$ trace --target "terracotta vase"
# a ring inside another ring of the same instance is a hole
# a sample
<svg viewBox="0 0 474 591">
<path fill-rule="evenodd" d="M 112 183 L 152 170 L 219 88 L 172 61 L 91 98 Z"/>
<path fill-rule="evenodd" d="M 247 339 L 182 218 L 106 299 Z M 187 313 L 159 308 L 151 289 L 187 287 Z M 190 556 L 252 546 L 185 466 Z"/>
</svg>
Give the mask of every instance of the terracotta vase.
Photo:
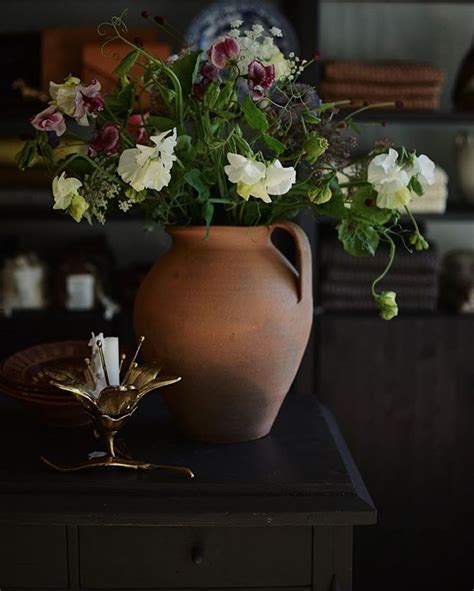
<svg viewBox="0 0 474 591">
<path fill-rule="evenodd" d="M 159 360 L 165 373 L 182 376 L 182 381 L 163 395 L 182 432 L 195 440 L 224 443 L 247 441 L 263 437 L 269 433 L 283 401 L 295 377 L 308 341 L 313 317 L 311 251 L 306 235 L 296 224 L 284 221 L 269 227 L 211 227 L 208 238 L 204 227 L 169 228 L 173 243 L 171 249 L 156 262 L 139 289 L 135 304 L 135 333 L 146 337 L 143 352 L 146 361 Z M 270 237 L 276 227 L 288 231 L 295 241 L 298 258 L 299 274 L 272 242 Z"/>
</svg>

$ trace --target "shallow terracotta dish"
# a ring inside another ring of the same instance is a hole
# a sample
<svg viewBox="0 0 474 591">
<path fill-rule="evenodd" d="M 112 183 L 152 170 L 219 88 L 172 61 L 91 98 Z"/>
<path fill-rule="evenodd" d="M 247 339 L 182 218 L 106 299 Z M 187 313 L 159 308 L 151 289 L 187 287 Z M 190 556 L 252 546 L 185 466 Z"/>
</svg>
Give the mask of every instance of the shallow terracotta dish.
<svg viewBox="0 0 474 591">
<path fill-rule="evenodd" d="M 90 424 L 90 419 L 81 406 L 73 396 L 50 385 L 49 380 L 43 373 L 45 368 L 55 369 L 76 367 L 84 364 L 84 359 L 90 352 L 86 341 L 67 341 L 37 345 L 14 354 L 5 360 L 0 366 L 0 392 L 19 401 L 25 409 L 34 415 L 40 422 L 53 426 L 84 426 Z"/>
</svg>

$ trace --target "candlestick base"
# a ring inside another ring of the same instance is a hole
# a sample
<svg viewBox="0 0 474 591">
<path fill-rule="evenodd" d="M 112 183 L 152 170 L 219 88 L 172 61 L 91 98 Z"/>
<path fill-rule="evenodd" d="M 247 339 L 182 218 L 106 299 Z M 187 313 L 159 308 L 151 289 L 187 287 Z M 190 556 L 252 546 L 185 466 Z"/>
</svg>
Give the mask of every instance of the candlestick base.
<svg viewBox="0 0 474 591">
<path fill-rule="evenodd" d="M 189 467 L 156 464 L 144 462 L 130 458 L 118 457 L 113 457 L 108 455 L 101 457 L 86 460 L 86 461 L 68 465 L 55 463 L 45 457 L 41 456 L 41 460 L 50 467 L 61 472 L 74 472 L 97 468 L 122 468 L 136 470 L 161 470 L 181 474 L 190 478 L 194 478 L 194 474 Z"/>
</svg>

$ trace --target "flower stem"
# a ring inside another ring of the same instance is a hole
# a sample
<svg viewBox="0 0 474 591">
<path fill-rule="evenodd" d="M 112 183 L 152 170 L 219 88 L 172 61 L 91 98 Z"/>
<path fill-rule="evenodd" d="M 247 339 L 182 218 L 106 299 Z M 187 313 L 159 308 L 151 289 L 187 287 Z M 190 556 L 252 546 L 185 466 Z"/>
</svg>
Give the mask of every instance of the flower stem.
<svg viewBox="0 0 474 591">
<path fill-rule="evenodd" d="M 376 287 L 379 282 L 382 281 L 392 267 L 395 257 L 396 250 L 396 246 L 394 241 L 387 231 L 383 231 L 383 235 L 389 243 L 389 259 L 387 264 L 385 268 L 381 274 L 374 280 L 371 287 L 372 295 L 377 299 L 377 294 L 375 290 Z"/>
</svg>

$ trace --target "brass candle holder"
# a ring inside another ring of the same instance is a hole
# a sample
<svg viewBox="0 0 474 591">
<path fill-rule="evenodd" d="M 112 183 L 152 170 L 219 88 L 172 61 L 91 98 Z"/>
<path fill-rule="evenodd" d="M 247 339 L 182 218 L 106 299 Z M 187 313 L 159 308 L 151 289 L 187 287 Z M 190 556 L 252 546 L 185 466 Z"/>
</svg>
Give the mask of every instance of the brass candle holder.
<svg viewBox="0 0 474 591">
<path fill-rule="evenodd" d="M 124 373 L 123 368 L 126 357 L 122 354 L 120 362 L 120 386 L 111 386 L 108 374 L 101 341 L 97 343 L 105 383 L 105 387 L 101 388 L 101 381 L 92 369 L 90 359 L 86 358 L 84 367 L 78 371 L 66 370 L 45 370 L 51 384 L 72 394 L 92 418 L 95 436 L 105 443 L 105 452 L 91 453 L 86 461 L 71 465 L 58 465 L 44 457 L 40 458 L 49 466 L 62 472 L 80 471 L 86 469 L 108 467 L 117 467 L 136 470 L 164 470 L 183 474 L 193 479 L 194 475 L 190 468 L 186 467 L 155 464 L 139 461 L 128 456 L 115 441 L 116 435 L 136 410 L 141 400 L 151 391 L 179 382 L 181 377 L 159 377 L 160 368 L 156 363 L 139 365 L 135 362 L 145 337 L 141 337 L 137 349 Z"/>
</svg>

